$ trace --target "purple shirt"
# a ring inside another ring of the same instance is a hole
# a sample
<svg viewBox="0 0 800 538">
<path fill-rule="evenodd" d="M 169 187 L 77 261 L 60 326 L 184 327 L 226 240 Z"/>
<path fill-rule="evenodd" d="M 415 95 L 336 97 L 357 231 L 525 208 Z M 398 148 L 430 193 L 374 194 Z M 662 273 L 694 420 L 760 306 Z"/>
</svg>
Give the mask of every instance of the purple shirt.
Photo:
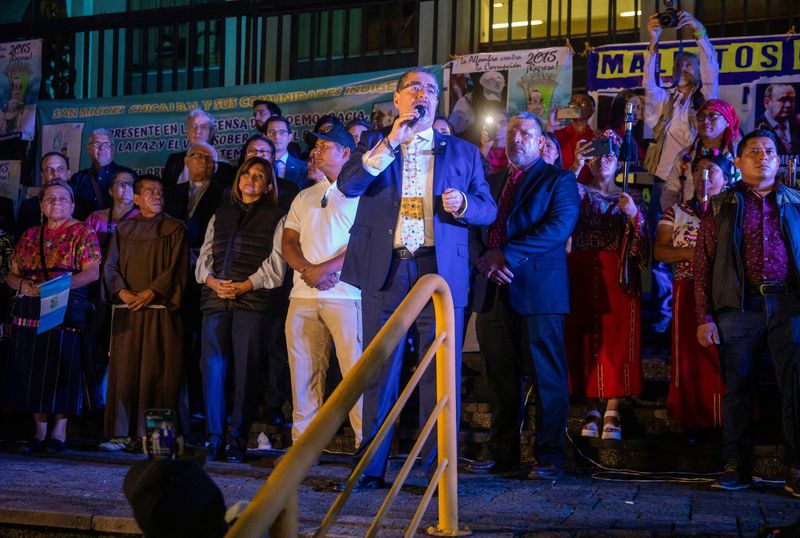
<svg viewBox="0 0 800 538">
<path fill-rule="evenodd" d="M 744 198 L 742 255 L 746 282 L 750 284 L 766 281 L 785 281 L 790 276 L 788 255 L 785 241 L 780 227 L 779 210 L 775 190 L 762 198 L 756 191 L 742 183 L 741 187 Z M 712 211 L 708 211 L 701 223 L 694 257 L 696 310 L 698 324 L 713 322 L 711 299 L 712 279 L 714 261 L 716 256 L 717 242 L 715 219 Z"/>
</svg>

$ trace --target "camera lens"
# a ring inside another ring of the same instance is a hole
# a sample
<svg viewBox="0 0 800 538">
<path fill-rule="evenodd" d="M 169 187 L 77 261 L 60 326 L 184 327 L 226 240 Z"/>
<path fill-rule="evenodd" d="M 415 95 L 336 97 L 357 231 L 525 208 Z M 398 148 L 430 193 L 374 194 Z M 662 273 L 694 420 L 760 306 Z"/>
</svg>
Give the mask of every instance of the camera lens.
<svg viewBox="0 0 800 538">
<path fill-rule="evenodd" d="M 658 14 L 659 23 L 662 28 L 672 28 L 677 26 L 678 19 L 677 15 L 677 11 L 673 8 L 669 8 L 664 11 Z"/>
</svg>

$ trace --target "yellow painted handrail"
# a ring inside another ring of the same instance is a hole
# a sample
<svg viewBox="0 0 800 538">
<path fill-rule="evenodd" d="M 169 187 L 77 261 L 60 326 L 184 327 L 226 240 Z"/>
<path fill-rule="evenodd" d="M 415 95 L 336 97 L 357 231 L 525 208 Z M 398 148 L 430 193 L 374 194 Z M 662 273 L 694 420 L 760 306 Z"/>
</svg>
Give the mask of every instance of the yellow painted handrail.
<svg viewBox="0 0 800 538">
<path fill-rule="evenodd" d="M 437 400 L 442 411 L 437 420 L 438 464 L 435 476 L 438 480 L 439 521 L 435 533 L 445 535 L 459 535 L 457 488 L 457 423 L 455 369 L 455 324 L 452 298 L 448 285 L 442 277 L 433 274 L 421 277 L 320 410 L 308 428 L 289 450 L 226 535 L 230 538 L 249 537 L 263 537 L 269 530 L 271 537 L 297 536 L 297 489 L 313 464 L 335 435 L 351 409 L 369 385 L 376 380 L 383 365 L 431 298 L 434 304 L 437 339 L 440 343 L 436 352 Z M 431 483 L 412 524 L 417 526 L 433 491 Z"/>
</svg>

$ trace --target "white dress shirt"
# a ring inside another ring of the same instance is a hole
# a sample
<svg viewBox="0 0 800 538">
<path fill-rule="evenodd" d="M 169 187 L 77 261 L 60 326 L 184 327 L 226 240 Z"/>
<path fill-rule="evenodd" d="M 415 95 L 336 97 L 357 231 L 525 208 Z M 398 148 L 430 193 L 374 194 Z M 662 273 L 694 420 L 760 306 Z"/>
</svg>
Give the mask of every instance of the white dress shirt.
<svg viewBox="0 0 800 538">
<path fill-rule="evenodd" d="M 409 142 L 413 141 L 417 144 L 418 152 L 417 160 L 423 178 L 418 178 L 424 183 L 423 212 L 425 238 L 422 247 L 429 247 L 434 245 L 433 216 L 434 211 L 433 204 L 433 185 L 434 159 L 432 151 L 433 147 L 433 129 L 429 128 L 415 134 Z M 362 156 L 362 162 L 366 171 L 376 177 L 387 168 L 395 159 L 395 153 L 390 150 L 386 143 L 382 141 Z M 395 226 L 393 248 L 404 248 L 401 238 L 401 217 L 398 210 L 398 220 Z M 407 142 L 401 145 L 404 159 L 406 154 Z"/>
</svg>

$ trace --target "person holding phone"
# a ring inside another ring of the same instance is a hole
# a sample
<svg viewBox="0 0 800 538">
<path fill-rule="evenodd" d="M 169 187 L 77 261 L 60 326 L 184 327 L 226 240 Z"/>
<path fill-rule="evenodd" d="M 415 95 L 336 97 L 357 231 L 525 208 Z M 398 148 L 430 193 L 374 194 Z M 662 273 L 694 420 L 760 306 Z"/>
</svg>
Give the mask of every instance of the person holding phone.
<svg viewBox="0 0 800 538">
<path fill-rule="evenodd" d="M 623 229 L 633 229 L 630 254 L 639 268 L 645 267 L 649 258 L 649 230 L 645 219 L 646 206 L 640 192 L 632 190 L 625 192 L 615 184 L 620 142 L 612 130 L 606 130 L 599 138 L 595 146 L 598 153 L 587 161 L 592 180 L 589 185 L 578 185 L 580 210 L 577 224 L 573 232 L 571 251 L 568 257 L 570 283 L 571 309 L 566 321 L 565 335 L 572 395 L 587 398 L 587 411 L 582 436 L 616 440 L 622 439 L 622 429 L 619 418 L 619 405 L 622 398 L 642 393 L 642 379 L 640 324 L 641 304 L 639 290 L 623 287 L 619 281 L 620 252 L 624 237 Z M 604 416 L 599 412 L 599 399 L 608 399 Z"/>
<path fill-rule="evenodd" d="M 508 113 L 503 109 L 499 108 L 494 110 L 486 116 L 481 132 L 481 156 L 484 162 L 484 171 L 486 176 L 490 175 L 507 168 L 508 164 L 508 160 L 505 149 L 506 141 L 506 136 L 509 120 Z"/>
<path fill-rule="evenodd" d="M 586 93 L 575 93 L 570 100 L 568 108 L 554 108 L 551 112 L 549 125 L 551 130 L 554 125 L 565 119 L 569 121 L 569 126 L 553 131 L 562 149 L 562 163 L 564 168 L 573 171 L 578 178 L 578 182 L 582 184 L 588 184 L 590 180 L 589 170 L 582 170 L 580 166 L 576 171 L 573 167 L 580 142 L 593 140 L 594 132 L 588 123 L 595 112 L 596 105 L 594 99 Z"/>
</svg>

